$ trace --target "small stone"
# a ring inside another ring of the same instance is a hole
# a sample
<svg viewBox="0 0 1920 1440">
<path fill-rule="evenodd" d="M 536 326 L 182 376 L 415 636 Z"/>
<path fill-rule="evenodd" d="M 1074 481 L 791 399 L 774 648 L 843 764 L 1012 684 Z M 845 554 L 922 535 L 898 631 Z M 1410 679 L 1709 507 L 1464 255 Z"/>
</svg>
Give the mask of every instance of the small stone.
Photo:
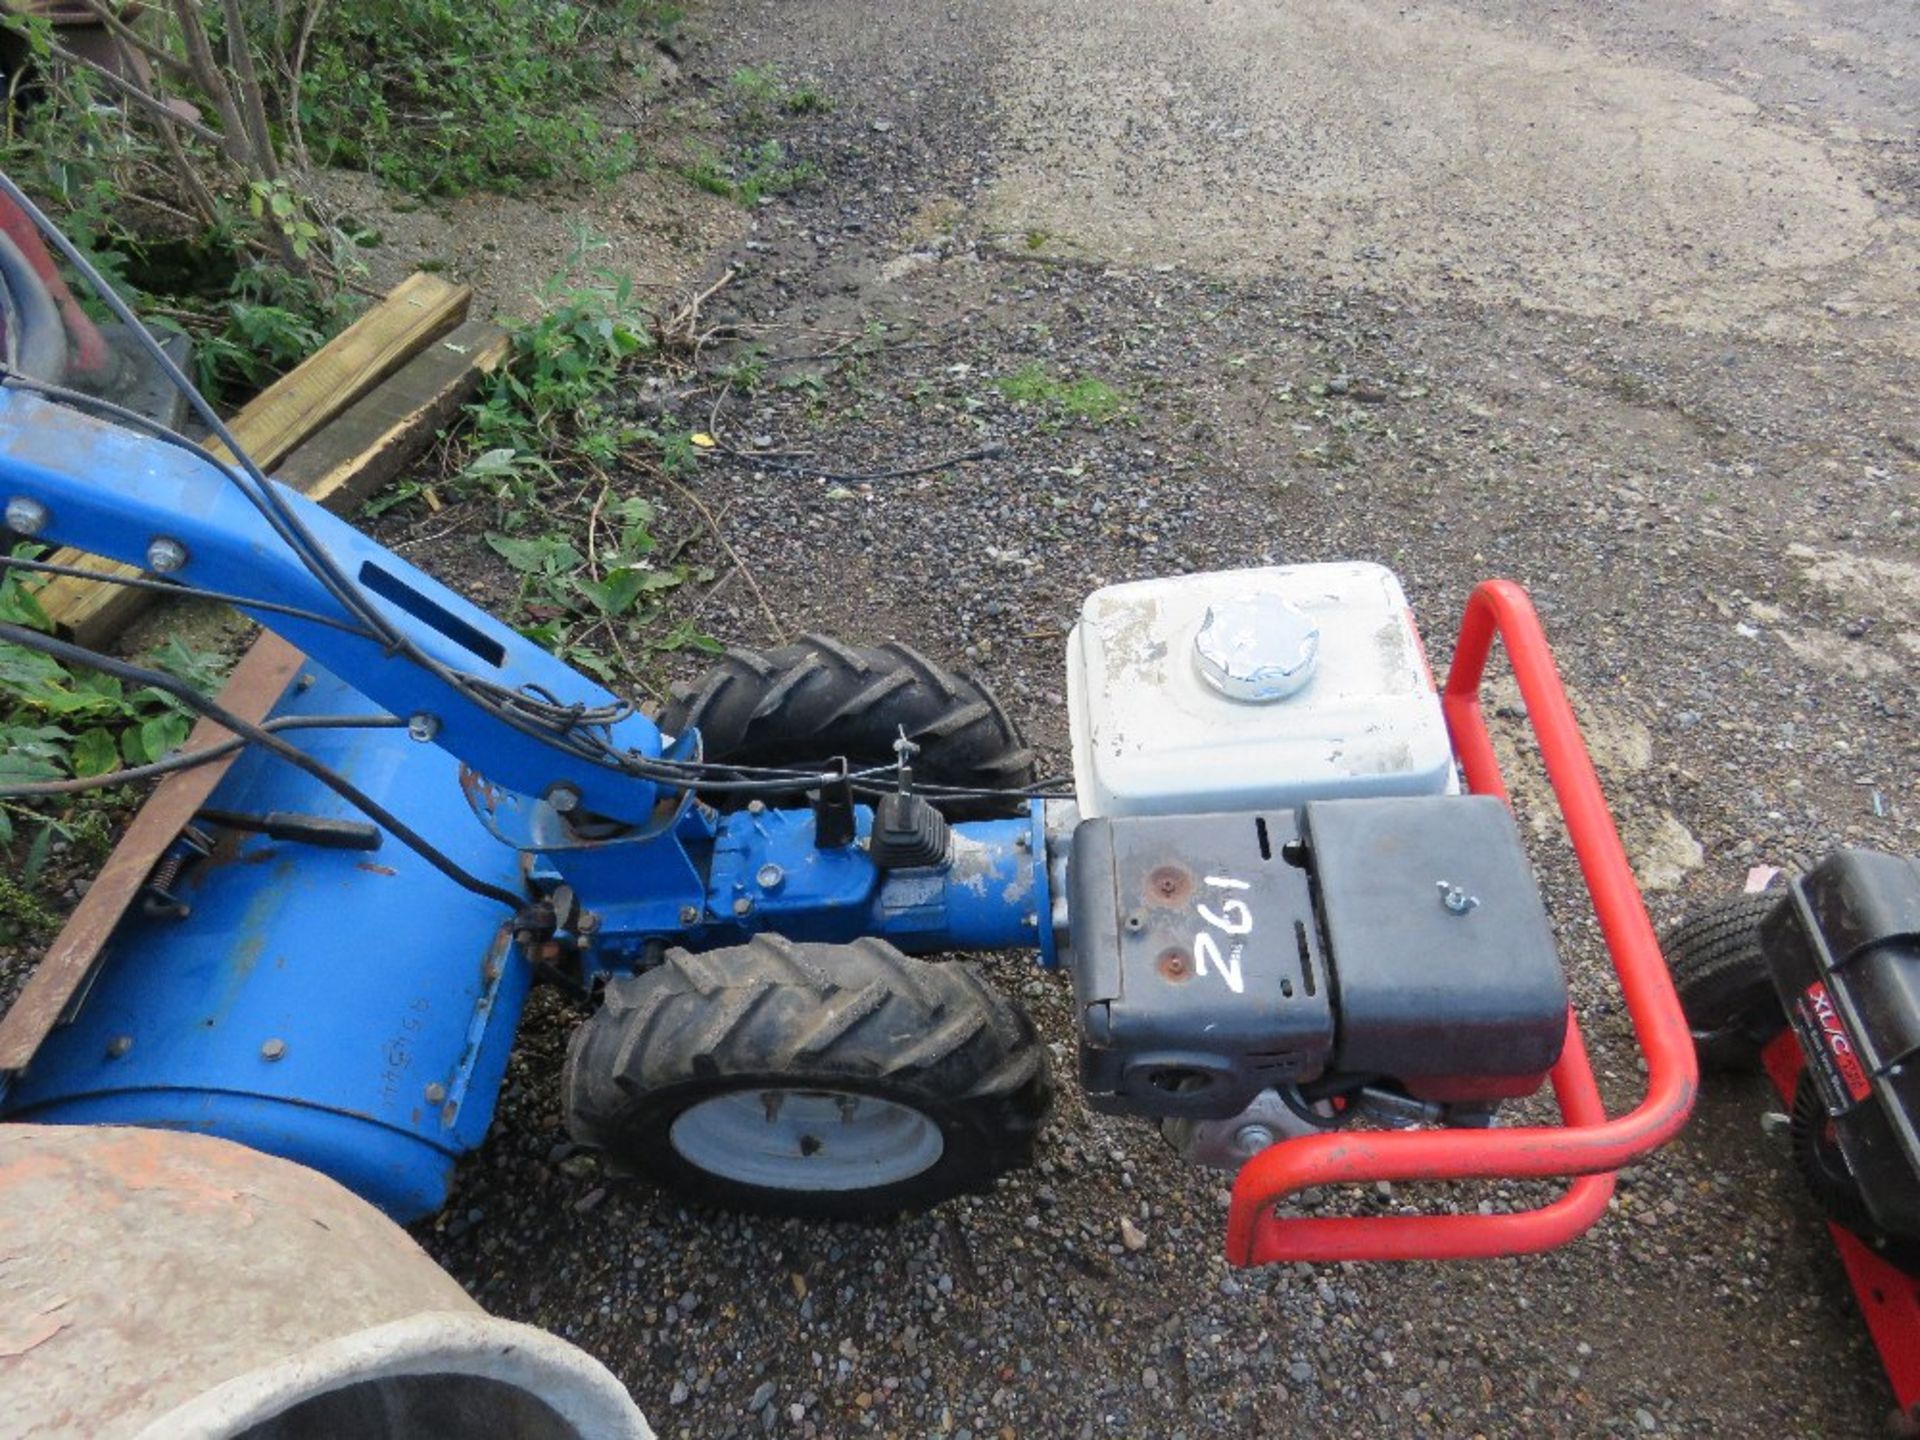
<svg viewBox="0 0 1920 1440">
<path fill-rule="evenodd" d="M 670 1390 L 668 1398 L 670 1405 L 677 1406 L 684 1404 L 689 1398 L 690 1392 L 684 1381 L 676 1380 Z"/>
<path fill-rule="evenodd" d="M 777 1392 L 777 1383 L 770 1381 L 761 1383 L 753 1393 L 747 1407 L 748 1413 L 757 1413 L 769 1405 Z"/>
<path fill-rule="evenodd" d="M 892 122 L 882 119 L 872 121 L 871 128 L 875 133 L 885 134 L 889 133 L 895 128 Z"/>
<path fill-rule="evenodd" d="M 1154 1367 L 1146 1367 L 1142 1373 L 1141 1380 L 1144 1388 L 1151 1390 L 1158 1388 L 1160 1376 Z"/>
<path fill-rule="evenodd" d="M 1136 1252 L 1143 1250 L 1148 1245 L 1148 1237 L 1131 1218 L 1122 1216 L 1119 1227 L 1122 1243 L 1127 1251 Z"/>
<path fill-rule="evenodd" d="M 1658 1426 L 1657 1420 L 1651 1412 L 1642 1406 L 1634 1411 L 1634 1417 L 1636 1422 L 1642 1430 L 1651 1433 L 1657 1430 Z"/>
<path fill-rule="evenodd" d="M 605 1187 L 597 1186 L 575 1202 L 574 1209 L 579 1213 L 589 1213 L 600 1205 L 605 1199 L 607 1192 Z"/>
</svg>

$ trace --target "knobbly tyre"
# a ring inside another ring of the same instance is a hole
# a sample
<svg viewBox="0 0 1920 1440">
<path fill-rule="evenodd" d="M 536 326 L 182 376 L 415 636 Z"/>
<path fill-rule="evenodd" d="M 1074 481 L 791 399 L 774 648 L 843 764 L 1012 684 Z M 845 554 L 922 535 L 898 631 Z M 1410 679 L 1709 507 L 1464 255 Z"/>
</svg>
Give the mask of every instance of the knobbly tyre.
<svg viewBox="0 0 1920 1440">
<path fill-rule="evenodd" d="M 1665 936 L 1666 957 L 1704 1069 L 1722 1071 L 1763 1070 L 1784 1104 L 1792 1158 L 1830 1231 L 1900 1407 L 1903 1433 L 1920 1433 L 1920 977 L 1920 860 L 1878 852 L 1844 848 L 1781 888 L 1733 896 L 1684 920 Z"/>
<path fill-rule="evenodd" d="M 1082 1084 L 1097 1108 L 1154 1122 L 1190 1158 L 1237 1171 L 1226 1239 L 1232 1261 L 1488 1256 L 1544 1248 L 1580 1234 L 1606 1207 L 1612 1171 L 1673 1135 L 1692 1103 L 1694 1056 L 1664 966 L 1534 613 L 1518 586 L 1488 581 L 1470 597 L 1444 690 L 1435 692 L 1400 584 L 1377 565 L 1311 565 L 1185 576 L 1107 588 L 1088 598 L 1067 650 L 1074 779 L 1045 785 L 1011 718 L 982 685 L 900 644 L 862 646 L 817 636 L 766 652 L 739 651 L 651 717 L 245 462 L 224 464 L 187 439 L 15 375 L 0 390 L 0 492 L 14 531 L 110 557 L 235 604 L 284 641 L 257 649 L 220 702 L 193 701 L 244 745 L 217 748 L 206 732 L 165 765 L 184 786 L 216 758 L 228 767 L 157 847 L 115 859 L 149 877 L 99 945 L 61 950 L 0 1025 L 0 1113 L 17 1121 L 145 1125 L 210 1133 L 315 1167 L 402 1221 L 442 1205 L 458 1156 L 483 1142 L 524 1000 L 537 979 L 600 998 L 571 1041 L 563 1080 L 570 1131 L 623 1166 L 703 1201 L 821 1217 L 869 1217 L 936 1203 L 1030 1160 L 1053 1092 L 1044 1046 L 1018 1005 L 951 952 L 1024 949 L 1072 975 Z M 1650 1076 L 1643 1103 L 1611 1120 L 1602 1108 L 1541 903 L 1507 807 L 1477 695 L 1495 638 L 1503 640 L 1595 904 Z M 1520 1213 L 1297 1218 L 1281 1207 L 1296 1189 L 1345 1181 L 1575 1177 L 1560 1200 Z M 174 682 L 14 626 L 7 641 L 182 692 Z M 1499 1107 L 1551 1081 L 1565 1124 L 1501 1128 Z"/>
</svg>

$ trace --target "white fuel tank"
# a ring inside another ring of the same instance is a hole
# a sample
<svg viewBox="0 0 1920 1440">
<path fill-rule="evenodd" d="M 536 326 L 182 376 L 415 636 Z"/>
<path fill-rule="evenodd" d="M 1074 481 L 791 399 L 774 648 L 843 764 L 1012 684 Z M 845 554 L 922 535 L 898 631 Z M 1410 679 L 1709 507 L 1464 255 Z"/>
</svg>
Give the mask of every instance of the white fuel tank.
<svg viewBox="0 0 1920 1440">
<path fill-rule="evenodd" d="M 1293 806 L 1321 798 L 1454 794 L 1459 786 L 1442 712 L 1401 585 L 1390 570 L 1367 562 L 1258 568 L 1157 579 L 1107 587 L 1089 596 L 1068 641 L 1068 691 L 1077 800 L 1083 817 L 1202 813 Z"/>
</svg>

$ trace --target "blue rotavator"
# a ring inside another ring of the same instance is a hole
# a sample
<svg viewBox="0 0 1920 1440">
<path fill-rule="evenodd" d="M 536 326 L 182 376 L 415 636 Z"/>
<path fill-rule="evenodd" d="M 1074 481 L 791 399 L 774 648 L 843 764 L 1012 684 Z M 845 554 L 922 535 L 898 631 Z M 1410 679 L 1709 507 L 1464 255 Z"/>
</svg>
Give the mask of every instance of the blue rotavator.
<svg viewBox="0 0 1920 1440">
<path fill-rule="evenodd" d="M 1089 597 L 1067 645 L 1073 787 L 1047 791 L 1010 717 L 980 685 L 899 644 L 859 649 L 817 635 L 761 653 L 738 651 L 651 718 L 293 491 L 75 394 L 9 375 L 0 389 L 0 494 L 12 532 L 121 560 L 186 591 L 221 595 L 278 635 L 251 652 L 217 704 L 163 677 L 16 625 L 0 625 L 0 641 L 174 689 L 206 716 L 104 874 L 89 936 L 65 935 L 0 1026 L 0 1116 L 56 1123 L 124 1122 L 208 1132 L 313 1165 L 405 1220 L 444 1203 L 457 1157 L 484 1140 L 524 1000 L 539 980 L 600 1000 L 570 1043 L 563 1083 L 570 1132 L 630 1169 L 711 1201 L 820 1216 L 871 1216 L 938 1201 L 1030 1160 L 1050 1100 L 1047 1049 L 1022 1009 L 948 952 L 1018 949 L 1071 972 L 1080 1081 L 1098 1109 L 1152 1118 L 1187 1157 L 1237 1171 L 1234 1258 L 1495 1253 L 1567 1239 L 1605 1208 L 1604 1180 L 1529 1214 L 1276 1221 L 1275 1204 L 1308 1173 L 1331 1179 L 1567 1174 L 1610 1170 L 1673 1133 L 1692 1093 L 1686 1033 L 1537 624 L 1515 586 L 1477 591 L 1442 710 L 1399 582 L 1374 564 L 1284 566 L 1114 585 Z M 1648 1102 L 1616 1121 L 1600 1108 L 1545 915 L 1500 788 L 1475 696 L 1496 627 L 1505 634 L 1653 1069 Z M 1500 1101 L 1533 1093 L 1550 1074 L 1572 1126 L 1493 1131 Z"/>
</svg>

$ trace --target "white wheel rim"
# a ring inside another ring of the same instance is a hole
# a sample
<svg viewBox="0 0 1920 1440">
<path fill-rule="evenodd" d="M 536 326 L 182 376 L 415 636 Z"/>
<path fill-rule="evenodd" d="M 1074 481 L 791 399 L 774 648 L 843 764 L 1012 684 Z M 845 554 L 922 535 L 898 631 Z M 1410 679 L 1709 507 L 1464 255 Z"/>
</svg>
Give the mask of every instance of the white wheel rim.
<svg viewBox="0 0 1920 1440">
<path fill-rule="evenodd" d="M 729 1092 L 694 1104 L 673 1121 L 669 1140 L 683 1160 L 717 1177 L 761 1188 L 792 1191 L 852 1191 L 880 1187 L 913 1178 L 937 1163 L 944 1151 L 944 1138 L 938 1126 L 921 1111 L 879 1097 L 845 1091 L 775 1087 L 758 1087 Z"/>
</svg>

